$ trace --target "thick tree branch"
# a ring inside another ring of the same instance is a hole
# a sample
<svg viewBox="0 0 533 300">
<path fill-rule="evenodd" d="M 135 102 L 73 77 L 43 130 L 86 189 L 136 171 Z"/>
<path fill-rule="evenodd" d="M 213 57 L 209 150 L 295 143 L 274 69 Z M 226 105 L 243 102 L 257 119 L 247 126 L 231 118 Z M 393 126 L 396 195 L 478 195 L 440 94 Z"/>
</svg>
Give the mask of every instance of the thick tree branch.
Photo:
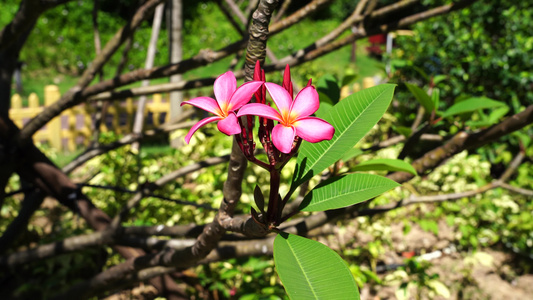
<svg viewBox="0 0 533 300">
<path fill-rule="evenodd" d="M 31 143 L 19 147 L 12 145 L 16 151 L 16 155 L 20 156 L 15 160 L 17 163 L 15 169 L 21 178 L 31 183 L 41 190 L 52 196 L 64 205 L 74 212 L 80 214 L 87 222 L 92 227 L 98 231 L 102 231 L 106 229 L 110 223 L 110 218 L 102 211 L 94 206 L 94 205 L 65 174 L 58 169 L 50 160 Z M 9 137 L 4 136 L 0 136 L 1 139 L 10 140 L 16 133 L 18 129 L 11 120 L 0 117 L 0 135 L 4 133 L 11 133 Z M 142 250 L 119 246 L 115 246 L 114 249 L 126 258 L 135 257 L 146 254 Z M 159 291 L 167 289 L 165 285 L 161 285 L 161 281 L 154 278 L 151 282 Z M 165 276 L 165 281 L 170 285 L 170 279 Z"/>
</svg>

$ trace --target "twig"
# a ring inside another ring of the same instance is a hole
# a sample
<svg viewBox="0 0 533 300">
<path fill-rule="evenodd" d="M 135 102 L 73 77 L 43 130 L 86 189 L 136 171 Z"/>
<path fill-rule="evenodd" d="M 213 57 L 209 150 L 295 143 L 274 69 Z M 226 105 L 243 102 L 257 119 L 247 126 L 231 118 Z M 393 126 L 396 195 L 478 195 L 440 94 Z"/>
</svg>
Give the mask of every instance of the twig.
<svg viewBox="0 0 533 300">
<path fill-rule="evenodd" d="M 150 130 L 148 130 L 141 134 L 129 134 L 115 142 L 104 145 L 100 145 L 88 149 L 70 162 L 61 170 L 65 173 L 68 174 L 89 160 L 99 155 L 103 154 L 120 147 L 138 141 L 147 136 L 153 136 L 160 133 L 193 126 L 191 122 L 178 123 L 191 116 L 194 112 L 193 109 L 185 112 L 173 121 L 178 124 L 169 123 L 169 124 L 165 123 L 158 128 Z"/>
<path fill-rule="evenodd" d="M 116 215 L 112 222 L 112 227 L 118 228 L 129 212 L 132 208 L 138 205 L 143 198 L 147 195 L 152 194 L 153 191 L 171 181 L 175 180 L 176 178 L 184 176 L 190 173 L 201 169 L 206 167 L 222 163 L 230 160 L 231 155 L 227 155 L 221 157 L 209 158 L 203 161 L 195 163 L 179 169 L 163 176 L 154 182 L 145 184 L 123 207 L 120 213 Z"/>
<path fill-rule="evenodd" d="M 313 0 L 308 4 L 297 11 L 290 16 L 279 21 L 271 25 L 268 29 L 271 35 L 274 35 L 282 30 L 286 29 L 293 25 L 297 23 L 308 16 L 312 13 L 316 11 L 329 2 L 333 0 Z"/>
<path fill-rule="evenodd" d="M 205 204 L 201 204 L 180 200 L 170 198 L 165 196 L 159 195 L 152 193 L 145 193 L 144 196 L 147 197 L 151 197 L 156 198 L 167 201 L 176 203 L 182 205 L 187 205 L 210 210 L 215 211 L 217 210 L 209 205 Z M 83 183 L 79 183 L 78 186 L 81 187 L 88 187 L 95 188 L 104 189 L 122 192 L 127 193 L 133 194 L 138 192 L 137 191 L 115 186 L 106 186 L 89 184 Z"/>
</svg>

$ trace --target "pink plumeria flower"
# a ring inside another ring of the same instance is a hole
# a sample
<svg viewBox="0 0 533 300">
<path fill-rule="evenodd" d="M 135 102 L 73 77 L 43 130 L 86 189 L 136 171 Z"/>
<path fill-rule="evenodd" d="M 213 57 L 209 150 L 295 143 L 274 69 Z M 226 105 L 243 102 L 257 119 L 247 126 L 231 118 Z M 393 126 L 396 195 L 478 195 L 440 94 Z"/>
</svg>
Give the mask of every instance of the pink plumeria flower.
<svg viewBox="0 0 533 300">
<path fill-rule="evenodd" d="M 184 102 L 180 105 L 189 104 L 207 111 L 215 115 L 214 117 L 209 117 L 201 120 L 192 127 L 185 138 L 186 143 L 188 144 L 193 134 L 201 127 L 212 122 L 218 121 L 217 126 L 220 131 L 228 136 L 241 133 L 241 128 L 238 122 L 235 112 L 237 110 L 250 101 L 251 97 L 263 83 L 262 81 L 253 81 L 245 83 L 238 88 L 236 79 L 233 72 L 229 71 L 216 78 L 214 85 L 214 92 L 216 100 L 209 97 L 198 97 Z"/>
<path fill-rule="evenodd" d="M 244 106 L 238 112 L 237 117 L 245 115 L 255 115 L 280 122 L 272 129 L 272 141 L 275 147 L 280 151 L 287 154 L 291 152 L 295 136 L 298 136 L 307 141 L 313 143 L 332 139 L 335 130 L 329 123 L 321 119 L 309 116 L 318 110 L 319 106 L 319 97 L 317 92 L 313 86 L 308 86 L 299 92 L 294 101 L 292 101 L 292 97 L 286 89 L 276 84 L 267 82 L 265 86 L 271 96 L 279 111 L 265 104 L 251 103 Z"/>
</svg>

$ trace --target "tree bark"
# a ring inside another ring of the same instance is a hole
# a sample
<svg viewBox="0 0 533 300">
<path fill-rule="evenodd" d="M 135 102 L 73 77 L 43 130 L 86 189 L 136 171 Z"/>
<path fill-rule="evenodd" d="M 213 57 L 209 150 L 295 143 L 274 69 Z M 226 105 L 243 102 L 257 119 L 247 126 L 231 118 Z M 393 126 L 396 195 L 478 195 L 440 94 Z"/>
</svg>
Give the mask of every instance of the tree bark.
<svg viewBox="0 0 533 300">
<path fill-rule="evenodd" d="M 153 21 L 152 30 L 150 41 L 148 47 L 147 55 L 145 63 L 145 68 L 148 69 L 153 68 L 155 57 L 158 37 L 163 17 L 164 6 L 163 2 L 156 7 Z M 133 127 L 133 134 L 139 134 L 142 132 L 144 121 L 144 113 L 147 99 L 148 98 L 144 95 L 139 98 L 135 115 Z M 139 152 L 139 141 L 132 143 L 132 148 L 135 152 Z M 143 80 L 141 84 L 142 88 L 150 85 L 150 80 Z"/>
<path fill-rule="evenodd" d="M 169 10 L 169 25 L 170 65 L 181 61 L 183 57 L 182 40 L 183 16 L 183 0 L 169 0 L 170 5 Z M 179 116 L 183 111 L 180 106 L 183 101 L 183 92 L 179 91 L 174 91 L 169 93 L 170 109 L 170 118 L 171 122 Z M 170 145 L 175 148 L 180 148 L 183 144 L 182 137 L 176 135 L 171 132 L 169 136 L 170 140 Z M 170 76 L 170 83 L 180 82 L 182 79 L 182 74 L 178 74 Z"/>
</svg>

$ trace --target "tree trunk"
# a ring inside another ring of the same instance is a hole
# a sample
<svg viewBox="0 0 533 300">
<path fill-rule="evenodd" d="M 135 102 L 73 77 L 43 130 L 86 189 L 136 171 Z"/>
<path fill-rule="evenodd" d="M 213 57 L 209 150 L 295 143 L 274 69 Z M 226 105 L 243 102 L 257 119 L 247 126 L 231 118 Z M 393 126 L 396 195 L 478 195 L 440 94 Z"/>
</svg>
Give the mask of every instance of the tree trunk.
<svg viewBox="0 0 533 300">
<path fill-rule="evenodd" d="M 182 10 L 182 0 L 170 0 L 169 3 L 168 13 L 169 17 L 168 19 L 169 29 L 170 63 L 176 63 L 182 60 L 183 55 L 182 46 L 182 29 L 183 23 Z M 180 91 L 170 92 L 169 99 L 171 107 L 170 112 L 170 122 L 182 113 L 180 105 L 183 100 L 183 92 Z M 170 143 L 172 147 L 179 148 L 183 143 L 182 139 L 170 133 Z M 177 75 L 170 76 L 170 82 L 180 82 L 183 76 L 179 74 Z"/>
<path fill-rule="evenodd" d="M 148 46 L 147 55 L 145 63 L 145 68 L 149 69 L 153 68 L 156 51 L 157 42 L 162 21 L 163 17 L 164 3 L 160 3 L 156 8 L 153 21 L 152 30 L 150 41 Z M 144 95 L 139 98 L 133 126 L 133 134 L 139 134 L 142 132 L 144 121 L 144 112 L 146 104 L 147 97 Z M 139 142 L 132 143 L 132 148 L 135 152 L 139 150 Z M 149 80 L 143 80 L 141 84 L 143 87 L 151 85 Z"/>
</svg>

